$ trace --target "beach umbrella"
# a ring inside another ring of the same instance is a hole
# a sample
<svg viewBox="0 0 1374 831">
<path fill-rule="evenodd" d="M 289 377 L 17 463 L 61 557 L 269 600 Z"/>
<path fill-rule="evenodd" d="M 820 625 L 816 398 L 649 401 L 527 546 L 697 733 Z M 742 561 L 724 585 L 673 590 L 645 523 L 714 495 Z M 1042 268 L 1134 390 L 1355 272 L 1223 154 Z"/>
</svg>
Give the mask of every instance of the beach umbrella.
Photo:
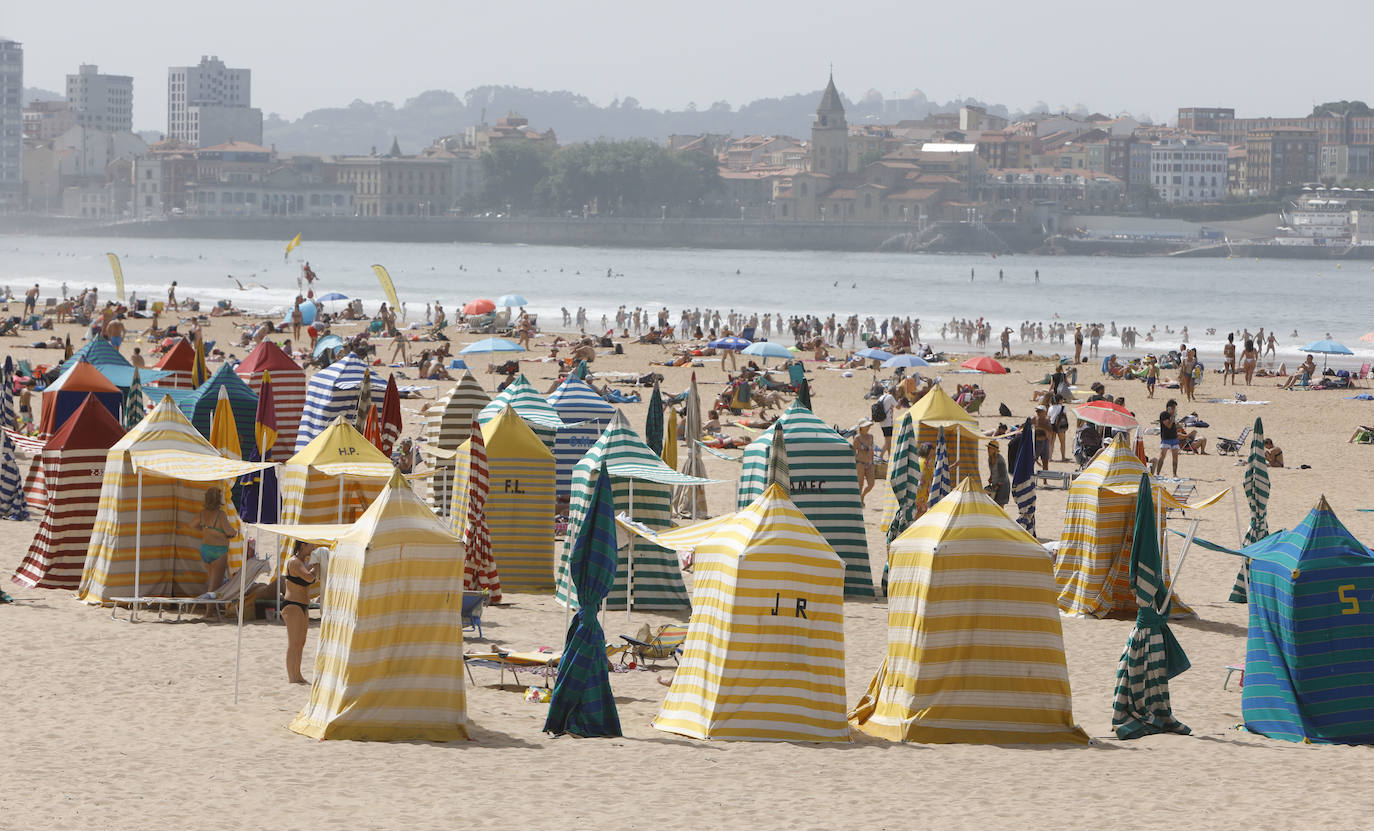
<svg viewBox="0 0 1374 831">
<path fill-rule="evenodd" d="M 777 484 L 785 494 L 790 497 L 791 489 L 790 469 L 787 458 L 787 453 L 782 422 L 778 420 L 773 427 L 773 440 L 768 452 L 768 459 L 764 487 L 765 491 L 770 484 Z"/>
<path fill-rule="evenodd" d="M 677 435 L 678 419 L 676 409 L 669 407 L 662 451 L 660 457 L 668 467 L 676 469 L 677 465 L 678 448 Z"/>
<path fill-rule="evenodd" d="M 970 369 L 989 374 L 1007 374 L 1008 370 L 995 359 L 987 356 L 978 356 L 965 361 L 961 366 L 966 369 Z"/>
<path fill-rule="evenodd" d="M 1374 343 L 1374 332 L 1370 332 L 1360 337 L 1359 341 L 1369 343 Z"/>
<path fill-rule="evenodd" d="M 1243 545 L 1247 546 L 1268 536 L 1267 517 L 1267 507 L 1270 491 L 1270 482 L 1267 460 L 1264 451 L 1264 437 L 1262 419 L 1257 416 L 1253 429 L 1242 485 L 1250 512 L 1250 522 L 1243 539 Z M 1248 600 L 1249 566 L 1248 559 L 1243 559 L 1229 598 L 1231 602 L 1244 603 Z"/>
<path fill-rule="evenodd" d="M 269 371 L 263 370 L 261 377 L 254 431 L 259 459 L 265 461 L 269 459 L 271 449 L 276 441 L 278 433 L 276 418 L 275 398 Z"/>
<path fill-rule="evenodd" d="M 517 294 L 507 294 L 500 297 L 495 301 L 496 305 L 507 307 L 524 306 L 528 305 L 528 301 L 521 295 Z"/>
<path fill-rule="evenodd" d="M 201 336 L 194 339 L 195 356 L 192 368 L 191 388 L 199 388 L 210 376 L 205 355 L 204 342 Z"/>
<path fill-rule="evenodd" d="M 73 348 L 71 340 L 70 333 L 68 333 L 65 338 L 64 349 L 63 362 L 69 360 L 73 354 Z"/>
<path fill-rule="evenodd" d="M 808 410 L 812 409 L 809 380 L 803 376 L 797 391 L 797 401 Z"/>
<path fill-rule="evenodd" d="M 894 354 L 878 348 L 868 347 L 854 352 L 856 356 L 870 360 L 886 361 L 894 357 Z"/>
<path fill-rule="evenodd" d="M 358 402 L 355 420 L 355 424 L 360 425 L 365 424 L 369 412 L 373 406 L 372 397 L 371 372 L 369 368 L 364 368 L 360 381 Z"/>
<path fill-rule="evenodd" d="M 0 370 L 0 518 L 19 521 L 27 520 L 29 516 L 13 440 L 7 431 L 16 429 L 16 413 L 12 396 L 14 364 L 12 357 L 7 355 Z"/>
<path fill-rule="evenodd" d="M 905 368 L 928 367 L 931 366 L 927 361 L 917 355 L 905 354 L 895 355 L 883 361 L 882 368 Z"/>
<path fill-rule="evenodd" d="M 750 345 L 752 342 L 746 339 L 734 336 L 728 336 L 709 342 L 708 347 L 733 351 L 741 351 Z"/>
<path fill-rule="evenodd" d="M 1125 407 L 1111 402 L 1101 401 L 1095 401 L 1078 406 L 1074 411 L 1078 419 L 1102 426 L 1118 429 L 1133 429 L 1139 426 L 1138 420 Z"/>
<path fill-rule="evenodd" d="M 492 552 L 489 527 L 487 523 L 485 507 L 489 489 L 489 472 L 484 439 L 479 422 L 475 417 L 471 427 L 468 456 L 469 464 L 466 519 L 463 535 L 466 551 L 464 571 L 464 589 L 470 591 L 489 591 L 489 602 L 500 602 L 502 598 L 499 576 Z"/>
<path fill-rule="evenodd" d="M 327 351 L 343 348 L 343 340 L 339 335 L 330 334 L 318 339 L 313 350 L 313 356 L 318 357 Z"/>
<path fill-rule="evenodd" d="M 1333 340 L 1325 339 L 1316 341 L 1305 346 L 1301 347 L 1301 351 L 1312 353 L 1324 354 L 1324 360 L 1323 365 L 1325 368 L 1327 361 L 1327 356 L 1334 354 L 1339 355 L 1351 355 L 1354 353 L 1343 345 Z"/>
<path fill-rule="evenodd" d="M 243 522 L 273 523 L 278 521 L 276 468 L 268 468 L 239 478 L 241 485 L 239 511 Z M 254 435 L 255 447 L 249 455 L 249 461 L 269 461 L 272 448 L 276 442 L 278 434 L 276 415 L 275 397 L 269 371 L 263 370 L 254 420 Z"/>
<path fill-rule="evenodd" d="M 330 292 L 315 298 L 317 302 L 328 302 L 346 300 L 350 299 L 348 295 L 338 292 Z"/>
<path fill-rule="evenodd" d="M 1190 668 L 1188 660 L 1168 625 L 1171 603 L 1171 589 L 1166 583 L 1159 543 L 1159 528 L 1154 507 L 1153 488 L 1149 475 L 1142 472 L 1138 488 L 1137 505 L 1129 568 L 1129 580 L 1137 601 L 1137 618 L 1118 665 L 1112 723 L 1118 739 L 1130 739 L 1163 732 L 1189 734 L 1191 730 L 1173 717 L 1167 681 Z"/>
<path fill-rule="evenodd" d="M 750 344 L 742 350 L 740 354 L 760 357 L 766 365 L 766 360 L 770 357 L 785 359 L 790 359 L 792 355 L 784 346 L 775 342 L 761 341 Z"/>
<path fill-rule="evenodd" d="M 458 354 L 480 354 L 504 352 L 522 352 L 526 349 L 515 342 L 502 338 L 493 337 L 480 340 L 466 346 Z"/>
<path fill-rule="evenodd" d="M 605 648 L 605 634 L 596 615 L 614 582 L 617 566 L 617 531 L 610 477 L 603 462 L 587 513 L 568 556 L 567 566 L 577 597 L 578 608 L 569 627 L 543 730 L 556 735 L 568 733 L 581 737 L 614 737 L 622 734 L 610 681 Z"/>
<path fill-rule="evenodd" d="M 932 505 L 937 503 L 952 491 L 951 472 L 948 457 L 945 435 L 945 428 L 939 427 L 937 436 L 931 481 L 927 504 Z"/>
<path fill-rule="evenodd" d="M 388 379 L 380 416 L 381 426 L 381 443 L 378 447 L 384 455 L 390 456 L 393 448 L 403 427 L 399 390 L 393 373 Z"/>
<path fill-rule="evenodd" d="M 1012 482 L 1012 493 L 1017 505 L 1018 512 L 1017 521 L 1030 535 L 1035 536 L 1035 519 L 1036 505 L 1034 435 L 1031 420 L 1026 418 L 1018 439 L 1013 459 Z"/>
<path fill-rule="evenodd" d="M 242 451 L 227 388 L 221 384 L 212 418 L 210 434 L 210 442 L 224 457 L 238 460 L 242 460 Z"/>
<path fill-rule="evenodd" d="M 645 431 L 644 435 L 645 443 L 654 454 L 661 457 L 664 443 L 664 423 L 663 402 L 659 382 L 656 380 L 649 398 L 645 422 Z"/>
<path fill-rule="evenodd" d="M 377 408 L 374 404 L 368 407 L 366 416 L 362 419 L 364 426 L 362 432 L 365 439 L 380 450 L 381 440 L 381 426 Z"/>
<path fill-rule="evenodd" d="M 692 477 L 706 478 L 706 470 L 699 440 L 702 432 L 702 417 L 700 400 L 695 373 L 693 371 L 687 393 L 685 408 L 684 436 L 686 447 L 686 452 L 679 472 Z M 699 485 L 676 485 L 673 491 L 672 505 L 674 513 L 694 519 L 707 516 L 707 512 L 704 487 Z"/>
<path fill-rule="evenodd" d="M 124 397 L 121 421 L 126 430 L 131 429 L 143 419 L 146 413 L 146 407 L 138 368 L 134 367 L 130 385 Z"/>
<path fill-rule="evenodd" d="M 484 298 L 480 298 L 471 301 L 462 307 L 462 312 L 466 315 L 478 315 L 485 314 L 494 310 L 495 304 L 492 300 Z"/>
</svg>

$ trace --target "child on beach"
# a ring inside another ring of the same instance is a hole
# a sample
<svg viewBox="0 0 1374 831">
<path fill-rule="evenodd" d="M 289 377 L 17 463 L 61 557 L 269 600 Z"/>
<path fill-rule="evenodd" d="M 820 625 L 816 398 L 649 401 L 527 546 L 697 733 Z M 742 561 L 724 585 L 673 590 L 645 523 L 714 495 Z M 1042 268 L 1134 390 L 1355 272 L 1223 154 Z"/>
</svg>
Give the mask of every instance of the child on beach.
<svg viewBox="0 0 1374 831">
<path fill-rule="evenodd" d="M 1146 361 L 1146 375 L 1145 380 L 1147 388 L 1147 398 L 1154 398 L 1155 387 L 1158 381 L 1159 371 L 1158 364 L 1153 356 L 1147 356 Z"/>
</svg>

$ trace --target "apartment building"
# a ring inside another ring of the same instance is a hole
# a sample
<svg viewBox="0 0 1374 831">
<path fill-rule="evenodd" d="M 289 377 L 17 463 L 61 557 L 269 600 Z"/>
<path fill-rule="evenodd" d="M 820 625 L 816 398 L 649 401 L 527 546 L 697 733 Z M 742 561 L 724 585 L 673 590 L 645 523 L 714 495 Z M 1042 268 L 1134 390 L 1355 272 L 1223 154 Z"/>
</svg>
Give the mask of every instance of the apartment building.
<svg viewBox="0 0 1374 831">
<path fill-rule="evenodd" d="M 22 93 L 23 87 L 23 52 L 21 43 L 0 38 L 0 211 L 12 211 L 18 209 L 23 198 L 22 175 L 23 127 Z"/>
<path fill-rule="evenodd" d="M 133 96 L 133 80 L 131 76 L 101 74 L 96 64 L 82 64 L 77 74 L 68 74 L 66 78 L 66 91 L 67 103 L 74 116 L 76 124 L 98 130 L 112 132 L 133 132 L 132 108 Z"/>
<path fill-rule="evenodd" d="M 229 68 L 217 56 L 203 56 L 197 66 L 170 67 L 168 71 L 168 115 L 167 138 L 187 142 L 196 147 L 209 147 L 233 141 L 262 144 L 262 110 L 251 107 L 251 70 L 244 68 Z"/>
</svg>

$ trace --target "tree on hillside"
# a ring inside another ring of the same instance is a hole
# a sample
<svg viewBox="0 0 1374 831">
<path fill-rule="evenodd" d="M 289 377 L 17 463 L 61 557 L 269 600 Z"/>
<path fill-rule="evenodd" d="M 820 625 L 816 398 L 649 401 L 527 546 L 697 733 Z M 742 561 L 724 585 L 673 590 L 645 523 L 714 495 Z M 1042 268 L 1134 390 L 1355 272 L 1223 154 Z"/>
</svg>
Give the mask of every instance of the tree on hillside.
<svg viewBox="0 0 1374 831">
<path fill-rule="evenodd" d="M 544 201 L 541 186 L 548 177 L 550 168 L 550 154 L 543 145 L 527 142 L 506 142 L 495 145 L 482 156 L 484 183 L 483 201 L 488 207 L 500 209 L 508 205 L 514 210 L 527 211 L 542 206 Z"/>
<path fill-rule="evenodd" d="M 1374 111 L 1365 102 L 1358 100 L 1350 101 L 1343 100 L 1339 101 L 1328 102 L 1317 105 L 1309 117 L 1316 118 L 1331 115 L 1345 115 L 1355 117 L 1365 117 L 1374 115 Z"/>
</svg>

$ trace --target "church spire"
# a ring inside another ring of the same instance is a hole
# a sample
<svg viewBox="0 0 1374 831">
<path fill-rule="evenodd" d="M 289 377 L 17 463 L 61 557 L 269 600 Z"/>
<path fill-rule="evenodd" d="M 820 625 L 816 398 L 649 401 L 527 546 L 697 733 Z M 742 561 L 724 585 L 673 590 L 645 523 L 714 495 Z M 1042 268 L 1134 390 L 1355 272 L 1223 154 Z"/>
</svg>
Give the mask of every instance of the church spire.
<svg viewBox="0 0 1374 831">
<path fill-rule="evenodd" d="M 834 83 L 833 76 L 833 65 L 832 65 L 829 79 L 817 111 L 819 113 L 827 113 L 844 114 L 844 109 L 841 98 Z"/>
</svg>

